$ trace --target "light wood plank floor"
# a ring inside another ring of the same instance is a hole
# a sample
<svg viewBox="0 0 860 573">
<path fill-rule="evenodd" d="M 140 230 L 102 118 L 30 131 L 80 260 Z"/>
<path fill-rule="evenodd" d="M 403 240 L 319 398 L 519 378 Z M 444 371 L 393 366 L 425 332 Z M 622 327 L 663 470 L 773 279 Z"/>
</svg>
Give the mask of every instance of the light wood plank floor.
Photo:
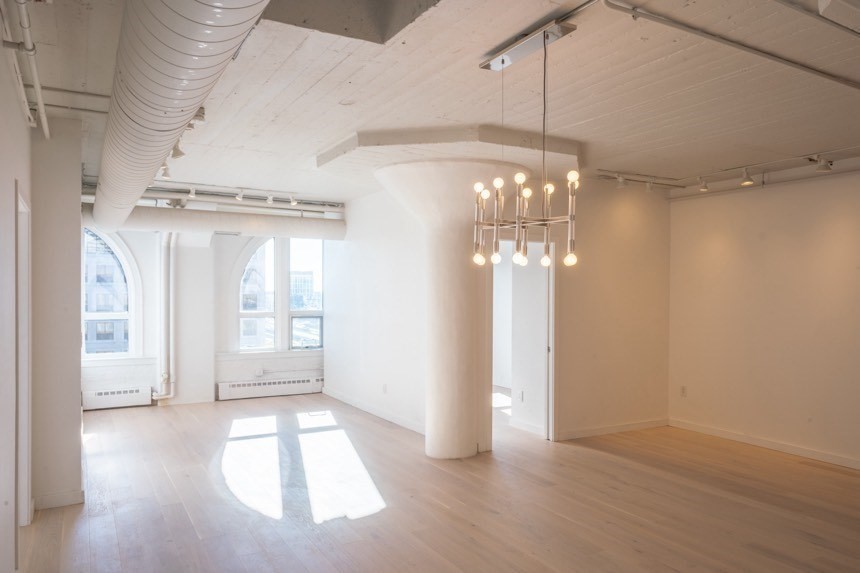
<svg viewBox="0 0 860 573">
<path fill-rule="evenodd" d="M 147 572 L 458 571 L 860 571 L 860 472 L 673 428 L 629 432 L 555 444 L 514 429 L 499 427 L 494 452 L 459 461 L 434 461 L 423 456 L 423 437 L 321 395 L 90 412 L 84 415 L 87 504 L 37 513 L 35 523 L 21 532 L 25 573 L 125 571 Z M 301 413 L 330 411 L 333 419 Z M 233 422 L 250 418 L 260 423 Z"/>
</svg>

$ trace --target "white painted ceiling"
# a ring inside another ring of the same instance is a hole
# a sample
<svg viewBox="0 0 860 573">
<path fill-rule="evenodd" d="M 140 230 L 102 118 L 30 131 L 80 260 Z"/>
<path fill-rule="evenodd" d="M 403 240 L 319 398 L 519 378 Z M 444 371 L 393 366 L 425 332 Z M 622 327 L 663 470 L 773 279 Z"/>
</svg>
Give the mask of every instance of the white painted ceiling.
<svg viewBox="0 0 860 573">
<path fill-rule="evenodd" d="M 541 58 L 537 53 L 507 69 L 503 74 L 477 68 L 486 55 L 536 25 L 581 3 L 540 0 L 442 0 L 384 46 L 263 20 L 230 66 L 206 103 L 207 122 L 186 133 L 181 144 L 186 156 L 170 163 L 174 181 L 264 189 L 309 199 L 346 200 L 379 189 L 372 176 L 374 168 L 399 160 L 471 152 L 474 148 L 412 146 L 407 149 L 379 149 L 316 167 L 316 156 L 361 131 L 419 129 L 486 124 L 539 132 L 541 121 Z M 681 179 L 732 167 L 860 145 L 860 91 L 647 21 L 633 20 L 597 4 L 573 19 L 579 29 L 549 47 L 549 133 L 584 143 L 580 163 L 590 174 L 602 169 Z M 638 6 L 860 82 L 860 40 L 768 0 L 654 0 L 634 2 Z M 43 85 L 109 96 L 121 14 L 120 0 L 58 0 L 31 6 Z M 105 115 L 51 108 L 50 114 L 79 116 L 85 120 L 84 175 L 97 176 Z M 45 96 L 52 104 L 106 110 L 107 99 L 50 91 Z M 519 154 L 514 157 L 537 172 L 540 154 Z M 479 150 L 481 155 L 502 159 L 502 149 Z"/>
</svg>

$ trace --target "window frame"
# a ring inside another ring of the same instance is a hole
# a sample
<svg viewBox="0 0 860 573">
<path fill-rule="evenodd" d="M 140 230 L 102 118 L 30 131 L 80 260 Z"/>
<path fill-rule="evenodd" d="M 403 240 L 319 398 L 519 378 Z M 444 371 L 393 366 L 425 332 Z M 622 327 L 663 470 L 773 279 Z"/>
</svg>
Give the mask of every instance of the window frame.
<svg viewBox="0 0 860 573">
<path fill-rule="evenodd" d="M 120 237 L 113 233 L 103 233 L 93 228 L 82 226 L 80 237 L 81 244 L 80 309 L 81 314 L 80 325 L 81 340 L 80 345 L 81 360 L 89 362 L 141 356 L 142 332 L 143 325 L 140 319 L 141 299 L 140 277 L 136 263 L 128 247 Z M 84 282 L 86 270 L 85 260 L 88 255 L 95 254 L 86 250 L 86 231 L 90 231 L 105 243 L 117 259 L 124 273 L 128 295 L 128 310 L 123 312 L 86 312 L 86 286 Z M 103 321 L 128 320 L 128 350 L 124 352 L 100 353 L 86 353 L 85 325 L 87 320 Z"/>
<path fill-rule="evenodd" d="M 248 243 L 242 251 L 233 274 L 233 282 L 231 308 L 236 309 L 231 328 L 231 339 L 234 352 L 245 353 L 265 353 L 320 352 L 324 350 L 325 294 L 323 290 L 321 310 L 292 310 L 290 302 L 291 289 L 290 270 L 290 238 L 274 237 L 258 237 Z M 274 240 L 275 284 L 274 311 L 242 311 L 242 278 L 251 259 L 260 248 L 272 239 Z M 275 325 L 274 347 L 262 347 L 242 348 L 241 343 L 241 318 L 268 318 L 273 316 Z M 320 318 L 320 345 L 313 347 L 293 347 L 292 342 L 292 328 L 293 318 Z M 321 263 L 324 270 L 325 252 L 325 240 L 315 238 L 321 242 Z"/>
</svg>

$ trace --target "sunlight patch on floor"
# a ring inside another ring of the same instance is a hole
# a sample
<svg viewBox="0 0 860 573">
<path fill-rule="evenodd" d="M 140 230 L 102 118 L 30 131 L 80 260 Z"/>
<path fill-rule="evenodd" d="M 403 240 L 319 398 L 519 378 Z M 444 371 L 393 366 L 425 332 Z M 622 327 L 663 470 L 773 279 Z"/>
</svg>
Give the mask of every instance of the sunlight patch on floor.
<svg viewBox="0 0 860 573">
<path fill-rule="evenodd" d="M 305 433 L 299 435 L 299 439 L 309 499 L 314 522 L 320 524 L 326 521 L 343 517 L 350 519 L 357 519 L 374 514 L 385 508 L 385 503 L 355 449 L 344 430 L 338 429 Z"/>
<path fill-rule="evenodd" d="M 279 519 L 283 518 L 283 506 L 277 424 L 275 416 L 239 419 L 233 421 L 230 432 L 230 438 L 226 444 L 222 458 L 221 469 L 227 486 L 236 498 L 246 506 L 270 518 Z"/>
<path fill-rule="evenodd" d="M 492 395 L 492 408 L 498 408 L 511 407 L 512 403 L 511 397 L 495 391 Z"/>
<path fill-rule="evenodd" d="M 324 411 L 297 413 L 297 419 L 300 429 L 305 430 L 325 427 L 336 426 L 337 424 L 331 411 Z"/>
</svg>

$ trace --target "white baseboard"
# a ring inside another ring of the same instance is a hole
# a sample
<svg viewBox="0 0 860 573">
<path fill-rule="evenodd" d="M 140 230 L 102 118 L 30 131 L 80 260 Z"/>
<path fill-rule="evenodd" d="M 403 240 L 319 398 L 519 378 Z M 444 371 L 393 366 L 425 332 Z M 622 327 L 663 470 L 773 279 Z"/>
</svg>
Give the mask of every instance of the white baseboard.
<svg viewBox="0 0 860 573">
<path fill-rule="evenodd" d="M 543 427 L 536 425 L 524 422 L 523 422 L 512 417 L 508 419 L 509 426 L 535 434 L 544 437 L 546 435 Z"/>
<path fill-rule="evenodd" d="M 418 433 L 424 435 L 424 426 L 415 420 L 408 419 L 372 405 L 346 394 L 324 386 L 323 393 L 335 399 L 355 407 L 371 414 Z"/>
<path fill-rule="evenodd" d="M 565 430 L 561 430 L 556 433 L 555 441 L 562 441 L 586 437 L 636 430 L 665 426 L 669 424 L 669 420 L 665 418 L 657 419 L 617 425 Z"/>
<path fill-rule="evenodd" d="M 860 469 L 860 460 L 804 447 L 736 432 L 699 424 L 679 419 L 672 418 L 668 421 L 670 426 L 676 427 L 766 448 L 854 469 Z"/>
<path fill-rule="evenodd" d="M 84 492 L 81 490 L 74 490 L 72 491 L 48 494 L 41 496 L 37 496 L 34 501 L 36 511 L 40 510 L 79 504 L 84 503 Z"/>
</svg>

